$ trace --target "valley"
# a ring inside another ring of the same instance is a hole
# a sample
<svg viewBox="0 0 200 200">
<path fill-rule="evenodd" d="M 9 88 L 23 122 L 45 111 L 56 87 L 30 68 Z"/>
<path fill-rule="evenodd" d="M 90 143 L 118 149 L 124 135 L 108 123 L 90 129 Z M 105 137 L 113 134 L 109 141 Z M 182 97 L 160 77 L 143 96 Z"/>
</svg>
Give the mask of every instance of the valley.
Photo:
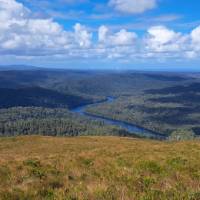
<svg viewBox="0 0 200 200">
<path fill-rule="evenodd" d="M 200 1 L 194 0 L 186 1 L 174 0 L 41 0 L 0 0 L 0 200 L 200 200 L 200 41 Z"/>
<path fill-rule="evenodd" d="M 91 71 L 61 70 L 40 70 L 0 71 L 0 109 L 8 109 L 2 113 L 12 113 L 14 109 L 23 113 L 23 108 L 43 108 L 56 110 L 57 109 L 63 109 L 63 114 L 80 106 L 96 103 L 95 105 L 87 106 L 85 112 L 88 114 L 97 116 L 108 120 L 119 121 L 123 123 L 149 130 L 163 135 L 163 137 L 169 137 L 174 131 L 188 130 L 194 132 L 197 138 L 200 133 L 199 109 L 200 77 L 198 73 L 173 73 L 151 72 L 124 71 L 120 72 L 112 71 Z M 87 121 L 91 121 L 91 124 L 99 123 L 106 128 L 111 126 L 123 131 L 125 136 L 130 132 L 112 124 L 109 125 L 102 121 L 87 119 L 87 117 L 79 116 Z M 34 126 L 33 121 L 39 121 L 33 116 L 25 119 L 24 123 L 28 123 L 29 127 Z M 18 127 L 20 119 L 15 118 L 15 125 L 8 120 L 6 122 L 11 126 Z M 70 122 L 73 118 L 71 114 L 68 114 L 68 127 L 73 126 Z M 116 99 L 111 102 L 104 102 L 109 95 Z M 48 129 L 42 131 L 42 134 L 48 135 Z M 3 122 L 0 124 L 1 130 L 5 129 Z M 54 117 L 55 123 L 61 118 Z M 112 135 L 117 133 L 111 131 L 107 133 Z M 24 131 L 19 128 L 28 135 L 30 131 Z M 89 128 L 88 134 L 92 134 Z M 67 119 L 62 117 L 62 121 Z"/>
</svg>

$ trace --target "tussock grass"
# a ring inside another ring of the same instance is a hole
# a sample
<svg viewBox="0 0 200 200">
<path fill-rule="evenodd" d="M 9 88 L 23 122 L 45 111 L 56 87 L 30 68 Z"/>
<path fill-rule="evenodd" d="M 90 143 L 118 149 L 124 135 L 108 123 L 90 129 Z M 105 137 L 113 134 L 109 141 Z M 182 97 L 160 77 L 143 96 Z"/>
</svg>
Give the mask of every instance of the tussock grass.
<svg viewBox="0 0 200 200">
<path fill-rule="evenodd" d="M 199 141 L 176 142 L 161 142 L 148 140 L 111 137 L 87 137 L 65 138 L 54 137 L 26 136 L 25 137 L 5 138 L 0 138 L 0 200 L 38 200 L 42 199 L 51 200 L 91 200 L 169 200 L 200 200 L 200 145 Z"/>
</svg>

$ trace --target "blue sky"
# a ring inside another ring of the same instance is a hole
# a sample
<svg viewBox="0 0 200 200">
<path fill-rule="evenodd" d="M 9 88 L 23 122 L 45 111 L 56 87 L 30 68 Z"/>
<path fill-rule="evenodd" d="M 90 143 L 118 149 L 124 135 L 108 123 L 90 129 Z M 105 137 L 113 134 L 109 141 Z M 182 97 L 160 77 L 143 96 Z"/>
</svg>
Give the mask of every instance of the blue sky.
<svg viewBox="0 0 200 200">
<path fill-rule="evenodd" d="M 24 64 L 41 66 L 45 67 L 93 69 L 141 69 L 149 70 L 153 69 L 160 70 L 200 70 L 200 1 L 196 0 L 185 1 L 181 0 L 73 0 L 0 0 L 0 59 L 1 65 L 14 64 Z"/>
</svg>

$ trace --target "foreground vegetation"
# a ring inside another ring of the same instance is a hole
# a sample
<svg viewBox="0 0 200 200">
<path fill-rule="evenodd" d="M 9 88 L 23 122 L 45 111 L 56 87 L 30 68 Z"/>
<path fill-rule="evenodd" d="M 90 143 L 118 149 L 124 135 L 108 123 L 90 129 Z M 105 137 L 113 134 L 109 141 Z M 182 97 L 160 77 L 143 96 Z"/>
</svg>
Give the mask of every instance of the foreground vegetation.
<svg viewBox="0 0 200 200">
<path fill-rule="evenodd" d="M 132 200 L 200 200 L 200 143 L 197 141 L 193 141 L 174 143 L 136 139 L 112 137 L 79 137 L 73 138 L 53 137 L 25 136 L 23 137 L 1 138 L 0 141 L 0 200 L 11 200 L 15 199 L 26 200 L 54 199 L 67 200 L 85 200 L 89 199 L 96 200 L 115 200 L 119 199 Z"/>
</svg>

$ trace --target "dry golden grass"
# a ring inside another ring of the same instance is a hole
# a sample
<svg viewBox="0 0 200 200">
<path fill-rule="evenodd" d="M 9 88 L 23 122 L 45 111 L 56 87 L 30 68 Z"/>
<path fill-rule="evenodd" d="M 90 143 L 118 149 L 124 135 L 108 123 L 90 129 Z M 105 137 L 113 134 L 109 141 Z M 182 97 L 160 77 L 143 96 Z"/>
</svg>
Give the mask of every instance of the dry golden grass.
<svg viewBox="0 0 200 200">
<path fill-rule="evenodd" d="M 152 141 L 148 140 L 113 137 L 83 137 L 69 138 L 26 136 L 28 137 L 5 138 L 0 138 L 0 200 L 8 199 L 17 200 L 38 200 L 43 199 L 74 200 L 78 199 L 83 200 L 119 200 L 163 200 L 167 199 L 171 200 L 175 199 L 196 200 L 200 200 L 200 141 L 194 141 L 174 143 Z"/>
</svg>

